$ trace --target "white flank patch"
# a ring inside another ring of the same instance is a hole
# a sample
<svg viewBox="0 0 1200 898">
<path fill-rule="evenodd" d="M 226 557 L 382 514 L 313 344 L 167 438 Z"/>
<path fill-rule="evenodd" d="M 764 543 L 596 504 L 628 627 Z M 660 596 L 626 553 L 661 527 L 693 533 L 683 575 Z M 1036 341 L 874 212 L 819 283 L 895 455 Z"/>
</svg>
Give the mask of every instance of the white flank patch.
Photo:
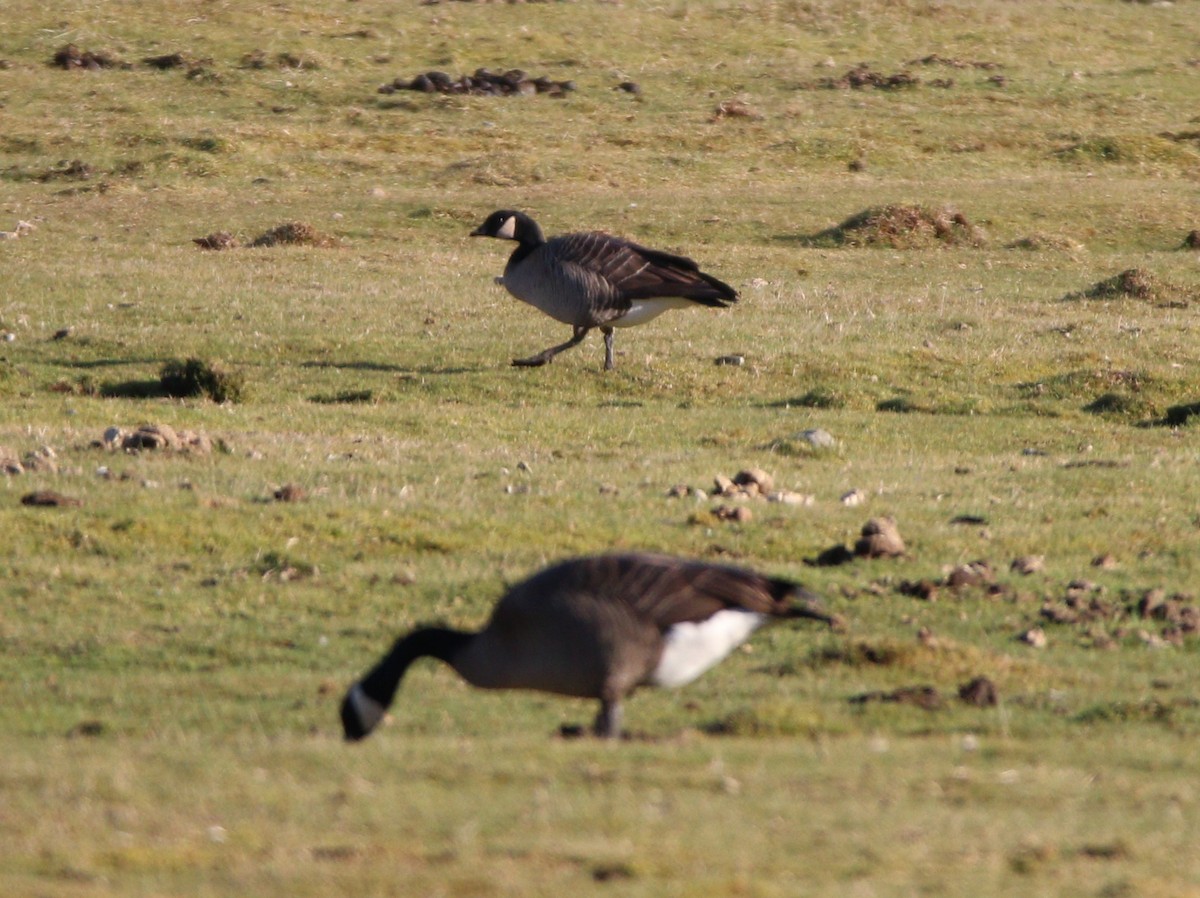
<svg viewBox="0 0 1200 898">
<path fill-rule="evenodd" d="M 362 690 L 361 685 L 356 683 L 351 689 L 349 695 L 349 700 L 363 730 L 368 733 L 373 731 L 386 714 L 386 710 L 383 705 L 371 698 Z"/>
<path fill-rule="evenodd" d="M 744 610 L 726 609 L 699 623 L 684 622 L 671 627 L 666 633 L 664 651 L 658 666 L 651 675 L 651 682 L 656 686 L 677 687 L 690 682 L 720 661 L 752 634 L 768 617 L 763 614 Z"/>
<path fill-rule="evenodd" d="M 610 322 L 614 327 L 629 327 L 639 325 L 652 320 L 668 310 L 678 308 L 686 308 L 696 304 L 684 298 L 672 297 L 670 298 L 656 298 L 634 301 L 629 311 L 621 317 Z"/>
<path fill-rule="evenodd" d="M 515 239 L 516 221 L 515 216 L 510 216 L 505 219 L 496 232 L 496 237 L 504 239 Z"/>
</svg>

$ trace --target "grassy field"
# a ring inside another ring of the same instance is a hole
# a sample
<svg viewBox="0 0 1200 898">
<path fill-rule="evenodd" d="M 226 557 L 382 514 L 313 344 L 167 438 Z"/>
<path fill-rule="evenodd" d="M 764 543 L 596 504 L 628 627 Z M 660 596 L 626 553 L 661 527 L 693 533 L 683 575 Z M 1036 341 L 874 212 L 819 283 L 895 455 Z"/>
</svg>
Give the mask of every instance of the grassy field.
<svg viewBox="0 0 1200 898">
<path fill-rule="evenodd" d="M 1184 245 L 1200 220 L 1200 23 L 1195 2 L 833 2 L 277 3 L 7 0 L 0 19 L 0 230 L 20 234 L 0 244 L 0 504 L 0 894 L 25 896 L 626 895 L 637 896 L 1200 895 L 1200 633 L 1200 451 L 1196 426 L 1200 252 Z M 683 692 L 639 693 L 626 709 L 633 738 L 619 745 L 560 738 L 559 727 L 591 720 L 591 704 L 536 695 L 476 693 L 432 663 L 413 670 L 385 728 L 361 746 L 342 743 L 336 708 L 344 688 L 405 628 L 430 619 L 475 627 L 503 588 L 555 559 L 615 548 L 647 549 L 739 563 L 801 579 L 849 622 L 844 632 L 778 627 Z M 550 234 L 597 227 L 692 256 L 743 294 L 736 308 L 674 313 L 617 336 L 617 370 L 605 373 L 598 335 L 541 370 L 508 365 L 569 335 L 495 286 L 507 246 L 466 237 L 494 208 L 530 211 Z M 455 96 L 378 88 L 433 69 L 463 75 L 485 66 L 576 83 L 564 97 Z M 717 500 L 667 495 L 757 465 L 808 504 L 751 503 L 747 522 L 719 520 Z M 808 563 L 884 514 L 896 518 L 906 555 L 830 566 Z M 167 395 L 163 368 L 193 358 L 228 378 L 228 401 Z M 105 431 L 145 424 L 197 434 L 198 448 L 127 451 L 105 445 Z M 332 245 L 247 246 L 285 222 L 302 222 Z M 981 675 L 997 686 L 994 707 L 960 701 L 958 688 Z M 862 699 L 926 685 L 939 705 Z M 220 231 L 243 245 L 209 252 L 192 241 Z M 966 564 L 983 561 L 984 583 L 954 587 Z M 815 450 L 799 434 L 824 428 L 837 445 Z M 37 490 L 62 497 L 56 508 L 21 503 Z"/>
</svg>

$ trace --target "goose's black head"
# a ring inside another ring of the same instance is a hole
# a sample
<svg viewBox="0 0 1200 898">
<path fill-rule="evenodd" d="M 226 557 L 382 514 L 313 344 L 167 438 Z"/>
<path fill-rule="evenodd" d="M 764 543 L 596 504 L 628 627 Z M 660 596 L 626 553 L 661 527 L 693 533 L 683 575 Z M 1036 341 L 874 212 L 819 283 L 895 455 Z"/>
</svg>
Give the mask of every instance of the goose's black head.
<svg viewBox="0 0 1200 898">
<path fill-rule="evenodd" d="M 494 212 L 477 228 L 469 236 L 481 236 L 514 240 L 524 245 L 540 245 L 546 241 L 539 225 L 530 217 L 522 212 L 511 210 L 499 210 Z"/>
</svg>

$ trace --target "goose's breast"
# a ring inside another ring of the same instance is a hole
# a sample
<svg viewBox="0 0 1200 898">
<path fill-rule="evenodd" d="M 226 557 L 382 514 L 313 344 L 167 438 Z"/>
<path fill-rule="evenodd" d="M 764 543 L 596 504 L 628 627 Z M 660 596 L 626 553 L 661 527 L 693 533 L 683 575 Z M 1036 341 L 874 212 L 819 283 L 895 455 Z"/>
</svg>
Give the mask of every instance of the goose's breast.
<svg viewBox="0 0 1200 898">
<path fill-rule="evenodd" d="M 602 308 L 610 303 L 611 286 L 593 273 L 577 266 L 567 266 L 560 263 L 552 253 L 542 248 L 506 269 L 501 282 L 509 293 L 559 321 L 574 326 L 597 326 L 605 316 Z"/>
</svg>

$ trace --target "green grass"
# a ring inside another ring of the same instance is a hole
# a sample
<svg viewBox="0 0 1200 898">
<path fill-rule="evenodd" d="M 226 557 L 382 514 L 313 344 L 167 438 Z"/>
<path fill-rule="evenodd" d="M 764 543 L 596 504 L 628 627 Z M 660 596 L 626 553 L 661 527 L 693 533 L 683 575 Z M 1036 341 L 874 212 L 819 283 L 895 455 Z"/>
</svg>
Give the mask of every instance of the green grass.
<svg viewBox="0 0 1200 898">
<path fill-rule="evenodd" d="M 0 245 L 0 458 L 52 448 L 56 467 L 0 477 L 0 893 L 40 895 L 826 895 L 1198 895 L 1198 637 L 1129 611 L 1152 588 L 1195 606 L 1200 554 L 1196 425 L 1174 409 L 1196 405 L 1196 252 L 1179 249 L 1200 208 L 1195 104 L 1199 26 L 1189 3 L 744 3 L 350 4 L 14 3 L 0 35 L 0 231 L 27 220 L 37 229 Z M 344 688 L 401 630 L 426 620 L 475 627 L 504 587 L 559 557 L 615 548 L 648 549 L 749 565 L 802 579 L 849 621 L 846 633 L 776 628 L 683 692 L 638 694 L 626 712 L 636 738 L 618 747 L 557 737 L 560 726 L 590 720 L 589 704 L 527 694 L 479 694 L 432 665 L 412 671 L 387 726 L 361 747 L 342 744 L 335 710 Z M 551 233 L 597 226 L 692 256 L 743 293 L 735 309 L 672 314 L 617 336 L 617 371 L 605 373 L 596 336 L 543 370 L 513 370 L 508 362 L 566 338 L 561 327 L 495 288 L 506 248 L 466 236 L 495 207 L 525 208 Z M 955 208 L 986 238 L 977 246 L 830 246 L 818 235 L 871 208 Z M 378 86 L 434 68 L 458 75 L 481 67 L 521 69 L 578 85 L 565 99 L 379 94 Z M 750 522 L 720 523 L 696 500 L 666 495 L 756 465 L 812 505 L 753 504 Z M 896 517 L 907 556 L 821 568 L 805 564 L 883 513 Z M 212 452 L 122 452 L 102 447 L 105 430 L 148 423 L 207 434 Z M 996 570 L 997 590 L 941 588 L 926 602 L 904 587 L 980 558 Z M 246 248 L 255 237 L 285 222 L 303 221 L 341 245 Z M 901 91 L 824 87 L 860 63 L 919 79 Z M 1101 610 L 1073 625 L 1042 617 L 1081 579 Z M 1135 267 L 1156 279 L 1154 297 L 1088 296 L 1093 287 Z M 68 41 L 130 66 L 63 72 L 48 63 Z M 940 710 L 851 698 L 928 684 L 944 697 Z M 957 701 L 957 687 L 980 674 L 996 682 L 1001 703 L 981 709 Z M 35 509 L 19 499 L 51 488 L 83 504 Z M 205 252 L 192 239 L 229 231 L 243 247 Z M 796 435 L 818 426 L 838 445 L 814 452 Z M 190 64 L 160 71 L 141 60 L 178 51 Z M 1008 563 L 1042 554 L 1044 570 L 1022 577 Z M 726 100 L 741 100 L 754 116 L 715 115 Z M 1046 631 L 1043 650 L 1019 641 L 1035 625 Z M 288 483 L 305 497 L 275 500 Z"/>
</svg>

